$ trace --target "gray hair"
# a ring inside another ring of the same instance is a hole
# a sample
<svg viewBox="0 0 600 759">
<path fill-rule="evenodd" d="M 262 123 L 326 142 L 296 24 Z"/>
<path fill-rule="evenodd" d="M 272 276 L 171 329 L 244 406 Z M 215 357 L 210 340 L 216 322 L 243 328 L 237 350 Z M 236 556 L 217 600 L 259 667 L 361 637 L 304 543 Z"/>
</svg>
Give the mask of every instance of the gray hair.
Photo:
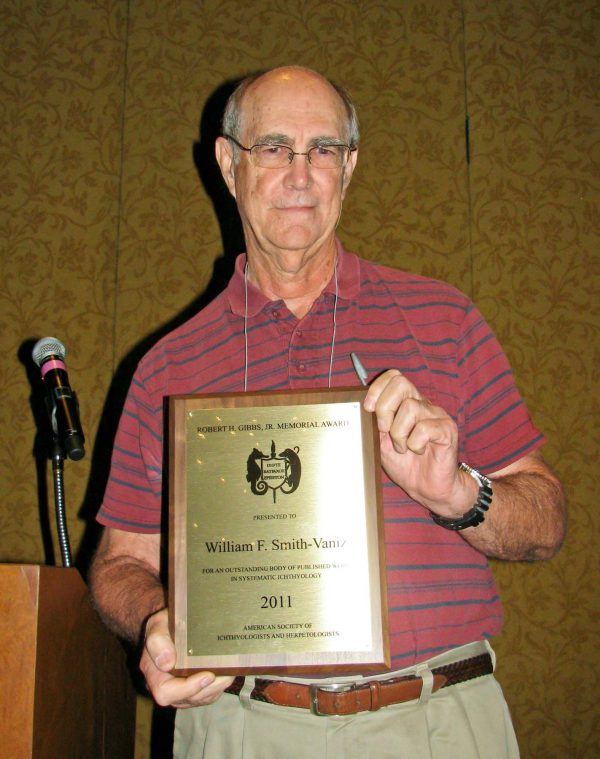
<svg viewBox="0 0 600 759">
<path fill-rule="evenodd" d="M 222 120 L 222 135 L 228 135 L 239 141 L 242 129 L 242 103 L 245 95 L 252 84 L 265 74 L 276 69 L 270 69 L 254 73 L 242 79 L 227 101 Z M 346 91 L 340 86 L 329 79 L 325 78 L 328 83 L 333 87 L 342 100 L 347 115 L 346 138 L 347 144 L 353 148 L 358 147 L 359 137 L 359 123 L 355 105 Z M 238 152 L 237 146 L 233 145 L 236 156 Z M 301 67 L 289 67 L 293 68 L 303 68 Z M 303 69 L 310 72 L 310 69 Z"/>
</svg>

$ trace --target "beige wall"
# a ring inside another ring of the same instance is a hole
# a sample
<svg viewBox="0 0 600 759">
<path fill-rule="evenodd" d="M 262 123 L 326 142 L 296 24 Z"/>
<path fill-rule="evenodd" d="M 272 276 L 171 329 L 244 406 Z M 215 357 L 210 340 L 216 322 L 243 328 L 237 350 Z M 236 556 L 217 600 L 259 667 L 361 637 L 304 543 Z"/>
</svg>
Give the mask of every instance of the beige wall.
<svg viewBox="0 0 600 759">
<path fill-rule="evenodd" d="M 65 473 L 69 530 L 82 564 L 94 537 L 89 528 L 103 489 L 111 439 L 131 367 L 145 345 L 207 289 L 213 275 L 228 270 L 238 235 L 221 188 L 214 186 L 210 156 L 214 114 L 227 81 L 253 69 L 292 61 L 315 67 L 351 89 L 363 123 L 361 155 L 339 232 L 349 248 L 377 261 L 448 280 L 471 295 L 502 339 L 533 417 L 548 435 L 547 458 L 563 477 L 571 502 L 570 533 L 560 557 L 545 565 L 498 565 L 494 568 L 508 612 L 505 633 L 498 642 L 501 679 L 512 707 L 524 757 L 552 759 L 600 756 L 593 668 L 598 669 L 597 540 L 599 519 L 594 500 L 598 469 L 598 165 L 598 12 L 595 0 L 498 0 L 278 1 L 178 0 L 24 0 L 1 9 L 1 217 L 0 340 L 2 385 L 0 460 L 5 496 L 0 507 L 0 561 L 59 562 L 51 505 L 32 453 L 36 436 L 26 361 L 31 340 L 51 333 L 66 343 L 71 380 L 79 395 L 89 454 L 82 463 L 67 462 Z M 140 700 L 137 759 L 149 756 L 149 701 Z M 470 116 L 471 164 L 465 164 L 465 112 Z"/>
</svg>

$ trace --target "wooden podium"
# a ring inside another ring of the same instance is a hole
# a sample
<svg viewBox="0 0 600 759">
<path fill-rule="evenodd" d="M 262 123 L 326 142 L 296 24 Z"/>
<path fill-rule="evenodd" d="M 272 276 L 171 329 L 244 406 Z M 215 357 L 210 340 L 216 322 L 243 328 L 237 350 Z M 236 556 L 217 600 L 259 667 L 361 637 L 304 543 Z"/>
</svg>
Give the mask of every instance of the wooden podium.
<svg viewBox="0 0 600 759">
<path fill-rule="evenodd" d="M 2 686 L 0 690 L 0 718 L 2 726 L 2 756 L 19 759 L 131 759 L 134 754 L 135 722 L 135 695 L 126 663 L 125 653 L 118 641 L 106 630 L 93 607 L 89 593 L 77 570 L 44 566 L 2 564 L 0 569 L 0 663 Z"/>
</svg>

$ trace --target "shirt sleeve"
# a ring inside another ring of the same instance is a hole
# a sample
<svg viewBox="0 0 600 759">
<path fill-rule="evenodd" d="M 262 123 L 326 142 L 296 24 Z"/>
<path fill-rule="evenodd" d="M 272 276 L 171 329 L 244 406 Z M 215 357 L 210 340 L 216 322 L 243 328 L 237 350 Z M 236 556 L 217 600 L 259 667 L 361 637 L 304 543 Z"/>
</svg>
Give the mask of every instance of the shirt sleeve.
<svg viewBox="0 0 600 759">
<path fill-rule="evenodd" d="M 465 314 L 457 349 L 457 361 L 463 401 L 459 416 L 460 420 L 460 458 L 470 465 L 490 474 L 503 468 L 533 451 L 545 442 L 544 436 L 535 427 L 516 386 L 509 362 L 494 334 L 477 309 L 471 303 Z"/>
<path fill-rule="evenodd" d="M 133 378 L 119 424 L 113 450 L 110 473 L 104 499 L 96 519 L 103 525 L 132 532 L 151 533 L 160 532 L 161 524 L 163 451 L 164 403 L 162 393 L 150 392 L 144 379 L 145 372 L 142 363 Z"/>
</svg>

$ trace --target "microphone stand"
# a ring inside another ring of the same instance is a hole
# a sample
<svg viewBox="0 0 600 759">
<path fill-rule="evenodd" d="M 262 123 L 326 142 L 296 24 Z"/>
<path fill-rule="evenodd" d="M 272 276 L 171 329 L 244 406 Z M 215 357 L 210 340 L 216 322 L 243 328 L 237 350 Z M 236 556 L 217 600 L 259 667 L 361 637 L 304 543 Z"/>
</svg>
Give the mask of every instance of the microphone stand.
<svg viewBox="0 0 600 759">
<path fill-rule="evenodd" d="M 62 558 L 63 566 L 67 568 L 72 567 L 70 543 L 65 513 L 65 501 L 63 475 L 64 471 L 64 461 L 65 457 L 63 449 L 57 436 L 53 434 L 51 457 L 53 474 L 56 520 L 58 533 L 58 537 Z"/>
</svg>

